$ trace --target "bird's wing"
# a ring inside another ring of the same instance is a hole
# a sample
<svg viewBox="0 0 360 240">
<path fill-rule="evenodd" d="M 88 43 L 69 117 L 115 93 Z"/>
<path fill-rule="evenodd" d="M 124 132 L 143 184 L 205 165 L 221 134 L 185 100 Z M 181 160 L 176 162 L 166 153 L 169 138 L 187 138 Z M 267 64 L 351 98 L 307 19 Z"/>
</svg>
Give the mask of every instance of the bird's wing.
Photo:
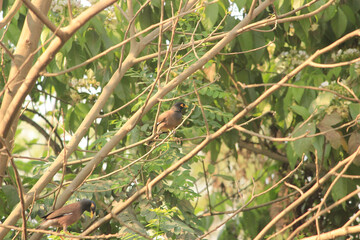
<svg viewBox="0 0 360 240">
<path fill-rule="evenodd" d="M 167 120 L 166 119 L 168 115 L 168 111 L 165 112 L 159 115 L 157 125 L 158 125 L 163 122 Z"/>
<path fill-rule="evenodd" d="M 77 207 L 81 207 L 76 203 L 72 204 L 70 204 L 54 211 L 49 213 L 46 215 L 41 218 L 47 219 L 53 219 L 61 217 L 65 215 L 69 215 L 73 214 Z"/>
</svg>

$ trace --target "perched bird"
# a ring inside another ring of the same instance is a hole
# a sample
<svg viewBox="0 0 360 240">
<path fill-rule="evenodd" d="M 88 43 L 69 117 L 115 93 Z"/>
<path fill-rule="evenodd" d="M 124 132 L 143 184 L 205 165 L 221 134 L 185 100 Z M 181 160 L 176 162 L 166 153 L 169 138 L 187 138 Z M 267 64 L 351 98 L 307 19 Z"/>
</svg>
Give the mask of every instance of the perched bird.
<svg viewBox="0 0 360 240">
<path fill-rule="evenodd" d="M 42 228 L 51 226 L 56 227 L 62 227 L 65 233 L 66 231 L 67 233 L 67 227 L 72 224 L 78 221 L 81 217 L 81 216 L 85 210 L 86 211 L 90 212 L 91 218 L 93 217 L 96 207 L 96 205 L 93 201 L 86 199 L 81 200 L 81 201 L 64 206 L 54 211 L 49 213 L 41 218 L 45 218 L 45 220 L 40 227 Z"/>
<path fill-rule="evenodd" d="M 177 127 L 182 121 L 182 115 L 183 117 L 182 111 L 183 109 L 188 107 L 187 105 L 182 102 L 178 102 L 173 105 L 170 110 L 167 111 L 163 113 L 158 117 L 157 128 L 157 134 L 160 134 L 167 131 L 170 131 Z"/>
</svg>

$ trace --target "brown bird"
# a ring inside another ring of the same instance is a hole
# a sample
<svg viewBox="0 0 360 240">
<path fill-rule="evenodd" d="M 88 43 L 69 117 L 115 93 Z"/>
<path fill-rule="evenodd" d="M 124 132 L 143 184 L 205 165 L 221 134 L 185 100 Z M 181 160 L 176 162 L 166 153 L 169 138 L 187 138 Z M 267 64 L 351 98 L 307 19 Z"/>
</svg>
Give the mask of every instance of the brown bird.
<svg viewBox="0 0 360 240">
<path fill-rule="evenodd" d="M 47 227 L 51 226 L 56 227 L 62 227 L 65 233 L 66 231 L 67 233 L 67 227 L 72 224 L 78 221 L 81 217 L 81 216 L 85 210 L 86 211 L 90 212 L 91 218 L 93 217 L 96 207 L 96 205 L 93 201 L 86 199 L 81 200 L 81 201 L 64 206 L 54 211 L 49 213 L 41 218 L 45 218 L 45 221 L 39 226 Z"/>
<path fill-rule="evenodd" d="M 158 117 L 157 128 L 157 133 L 160 134 L 167 131 L 170 131 L 177 127 L 182 121 L 182 115 L 183 117 L 182 111 L 183 109 L 188 107 L 187 105 L 182 102 L 178 102 L 173 105 L 170 110 L 167 111 L 163 113 Z"/>
</svg>

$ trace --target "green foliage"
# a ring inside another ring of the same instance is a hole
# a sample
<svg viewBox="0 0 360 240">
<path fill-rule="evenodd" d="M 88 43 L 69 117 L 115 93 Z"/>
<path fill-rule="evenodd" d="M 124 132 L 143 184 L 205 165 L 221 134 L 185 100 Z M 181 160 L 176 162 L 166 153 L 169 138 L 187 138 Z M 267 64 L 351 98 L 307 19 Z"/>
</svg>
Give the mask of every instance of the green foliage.
<svg viewBox="0 0 360 240">
<path fill-rule="evenodd" d="M 307 67 L 288 81 L 290 85 L 284 86 L 262 102 L 237 123 L 250 131 L 271 137 L 294 138 L 305 135 L 307 137 L 291 141 L 277 142 L 231 129 L 210 142 L 201 152 L 150 189 L 147 198 L 138 198 L 129 208 L 130 213 L 120 217 L 128 225 L 136 223 L 139 231 L 157 239 L 195 239 L 227 218 L 225 213 L 242 207 L 250 200 L 252 192 L 259 193 L 269 188 L 296 167 L 303 157 L 304 165 L 285 181 L 299 188 L 318 177 L 312 166 L 318 162 L 321 177 L 336 164 L 354 152 L 359 145 L 359 125 L 360 103 L 350 99 L 360 95 L 360 63 L 328 68 Z M 69 203 L 83 198 L 96 199 L 99 217 L 108 214 L 104 206 L 111 208 L 113 203 L 125 200 L 194 149 L 206 136 L 208 128 L 210 134 L 216 132 L 264 92 L 301 64 L 317 50 L 333 42 L 358 27 L 360 3 L 356 0 L 336 2 L 314 16 L 294 21 L 264 27 L 259 31 L 247 30 L 242 32 L 217 55 L 163 99 L 187 95 L 179 100 L 161 102 L 161 112 L 166 111 L 177 101 L 183 101 L 190 107 L 185 114 L 190 116 L 169 140 L 155 149 L 145 144 L 106 156 L 78 190 L 72 194 Z M 80 64 L 129 37 L 128 20 L 122 11 L 127 12 L 127 5 L 120 1 L 119 6 L 107 9 L 90 20 L 65 44 L 45 70 L 49 73 L 56 73 L 77 66 L 75 70 L 54 76 L 40 76 L 30 95 L 28 107 L 37 113 L 24 111 L 23 114 L 41 126 L 61 148 L 66 147 L 71 135 L 75 133 L 115 72 L 130 50 L 130 44 L 126 44 L 85 65 Z M 79 145 L 78 150 L 67 159 L 68 164 L 39 195 L 30 216 L 29 227 L 36 227 L 41 217 L 51 208 L 60 184 L 68 185 L 86 164 L 77 160 L 87 161 L 100 151 L 137 110 L 142 108 L 149 96 L 148 87 L 155 81 L 158 71 L 157 38 L 140 53 L 146 60 L 134 65 L 126 72 L 101 111 L 101 115 L 115 110 L 137 97 L 136 101 L 108 116 L 94 121 Z M 178 47 L 190 42 L 200 43 L 185 49 L 173 51 L 167 60 L 159 59 L 164 66 L 159 85 L 155 85 L 153 96 L 164 84 L 169 69 L 169 81 L 181 74 L 219 42 L 217 35 L 232 30 L 246 15 L 253 1 L 247 0 L 203 2 L 196 11 L 179 18 L 172 44 Z M 53 149 L 48 148 L 49 142 L 39 135 L 24 136 L 29 129 L 21 125 L 17 131 L 12 154 L 39 157 L 32 160 L 15 158 L 25 192 L 29 190 L 47 170 L 57 156 Z M 227 222 L 218 235 L 218 239 L 254 238 L 271 219 L 273 204 L 257 208 L 261 204 L 271 202 L 294 191 L 282 185 L 255 199 L 249 206 L 255 209 L 242 212 Z M 4 221 L 19 200 L 15 175 L 11 166 L 7 172 L 0 194 L 0 222 Z M 329 231 L 341 226 L 357 211 L 357 201 L 354 197 L 318 220 L 322 231 Z M 151 135 L 157 108 L 153 107 L 117 145 L 116 149 L 125 148 Z M 335 63 L 353 60 L 360 56 L 359 40 L 351 39 L 313 61 L 320 63 Z M 154 0 L 140 11 L 133 23 L 138 33 L 158 22 L 161 11 L 161 0 Z M 23 26 L 27 10 L 23 5 L 10 22 L 2 42 L 11 52 L 15 48 Z M 275 14 L 282 15 L 311 1 L 302 0 L 279 0 L 252 21 L 257 22 Z M 352 192 L 360 182 L 352 179 L 339 178 L 325 201 L 328 206 Z M 299 205 L 287 220 L 291 221 L 319 203 L 324 197 L 332 181 L 324 184 L 322 189 Z M 96 230 L 96 234 L 127 232 L 122 239 L 141 239 L 141 237 L 114 220 Z M 63 15 L 65 24 L 70 23 L 67 5 L 57 9 L 53 6 L 47 17 L 58 26 Z M 13 61 L 4 53 L 0 67 L 0 88 L 4 89 Z M 181 1 L 165 0 L 164 19 L 173 17 Z M 292 15 L 297 16 L 316 10 L 328 1 L 320 0 Z M 83 220 L 71 226 L 70 232 L 81 232 L 90 221 L 87 215 Z M 345 174 L 358 175 L 360 163 L 358 158 Z M 167 49 L 172 38 L 170 30 L 163 33 L 163 50 Z M 44 44 L 53 34 L 44 27 L 39 44 Z M 75 17 L 85 10 L 86 6 L 78 6 L 72 9 Z M 3 16 L 14 1 L 3 1 Z M 145 1 L 133 1 L 134 12 L 138 11 Z M 230 6 L 239 8 L 239 12 L 236 16 L 230 10 Z M 296 198 L 292 197 L 283 201 L 284 207 Z M 317 230 L 309 227 L 307 235 L 316 234 Z M 137 37 L 136 41 L 147 36 L 147 32 Z M 36 58 L 48 47 L 43 46 Z M 200 96 L 194 93 L 194 83 Z M 44 123 L 40 115 L 50 121 Z M 157 56 L 147 60 L 152 53 Z M 215 36 L 211 42 L 206 39 Z"/>
</svg>

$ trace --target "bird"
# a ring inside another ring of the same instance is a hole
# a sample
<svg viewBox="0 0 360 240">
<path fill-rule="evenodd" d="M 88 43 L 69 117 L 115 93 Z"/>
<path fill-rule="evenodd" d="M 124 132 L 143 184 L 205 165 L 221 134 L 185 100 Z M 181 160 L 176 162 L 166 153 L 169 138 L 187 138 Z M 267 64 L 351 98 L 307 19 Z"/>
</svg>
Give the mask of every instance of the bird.
<svg viewBox="0 0 360 240">
<path fill-rule="evenodd" d="M 42 217 L 42 218 L 46 220 L 41 224 L 42 228 L 51 226 L 56 227 L 62 227 L 65 233 L 66 231 L 67 233 L 67 227 L 72 224 L 78 221 L 81 217 L 81 216 L 85 210 L 86 211 L 90 212 L 91 218 L 92 218 L 96 209 L 96 204 L 92 201 L 87 199 L 83 199 L 78 202 L 67 205 L 53 211 Z"/>
<path fill-rule="evenodd" d="M 158 117 L 157 126 L 156 132 L 158 135 L 164 132 L 173 130 L 175 128 L 182 122 L 182 116 L 183 116 L 182 112 L 184 108 L 188 108 L 188 107 L 185 103 L 181 102 L 176 102 L 170 109 L 170 110 L 164 112 Z"/>
</svg>

